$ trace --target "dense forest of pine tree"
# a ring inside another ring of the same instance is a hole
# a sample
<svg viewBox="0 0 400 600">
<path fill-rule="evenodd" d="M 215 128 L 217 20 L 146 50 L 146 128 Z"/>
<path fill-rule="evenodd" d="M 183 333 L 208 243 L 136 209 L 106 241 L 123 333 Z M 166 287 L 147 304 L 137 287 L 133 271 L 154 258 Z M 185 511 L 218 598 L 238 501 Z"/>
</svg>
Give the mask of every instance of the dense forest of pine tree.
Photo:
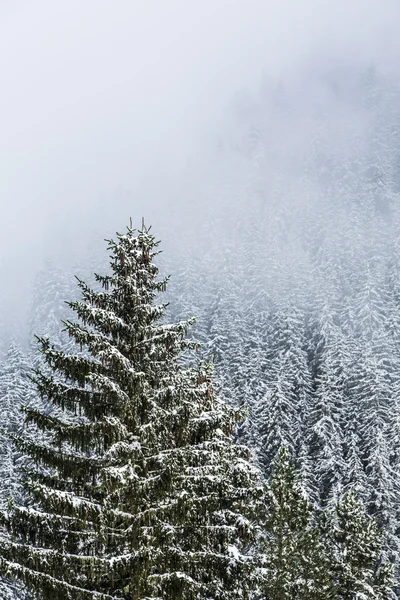
<svg viewBox="0 0 400 600">
<path fill-rule="evenodd" d="M 147 229 L 129 231 L 110 243 L 111 269 L 89 284 L 48 263 L 34 282 L 29 321 L 29 341 L 1 336 L 0 408 L 4 416 L 0 437 L 1 486 L 0 593 L 7 600 L 177 599 L 192 600 L 390 599 L 399 579 L 400 539 L 400 292 L 400 89 L 372 67 L 362 73 L 346 71 L 328 75 L 320 85 L 335 97 L 303 108 L 293 90 L 265 81 L 258 98 L 239 95 L 207 165 L 208 184 L 197 191 L 198 219 L 181 207 L 161 229 L 165 254 L 158 257 L 156 240 Z M 101 255 L 73 269 L 80 274 L 107 269 Z M 192 189 L 194 174 L 189 172 L 182 188 Z M 173 275 L 170 282 L 158 278 L 158 269 Z M 287 138 L 293 131 L 293 148 L 279 142 Z"/>
</svg>

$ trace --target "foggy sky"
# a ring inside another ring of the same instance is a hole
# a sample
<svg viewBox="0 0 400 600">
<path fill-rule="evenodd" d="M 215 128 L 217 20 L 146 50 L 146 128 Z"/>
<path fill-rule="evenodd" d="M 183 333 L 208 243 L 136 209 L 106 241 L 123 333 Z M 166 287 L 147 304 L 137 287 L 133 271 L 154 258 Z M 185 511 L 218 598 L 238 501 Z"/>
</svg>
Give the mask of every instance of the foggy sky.
<svg viewBox="0 0 400 600">
<path fill-rule="evenodd" d="M 302 68 L 317 65 L 377 62 L 389 70 L 396 70 L 400 49 L 397 30 L 400 13 L 399 0 L 168 0 L 0 0 L 0 191 L 1 207 L 0 234 L 0 273 L 9 277 L 2 293 L 8 305 L 14 305 L 44 258 L 53 255 L 49 240 L 54 242 L 54 254 L 66 253 L 88 224 L 104 230 L 104 236 L 110 235 L 116 226 L 121 230 L 131 214 L 138 221 L 144 212 L 149 222 L 157 222 L 158 208 L 168 209 L 189 156 L 193 160 L 207 148 L 208 138 L 216 132 L 222 113 L 237 89 L 256 89 L 263 75 L 301 77 Z"/>
</svg>

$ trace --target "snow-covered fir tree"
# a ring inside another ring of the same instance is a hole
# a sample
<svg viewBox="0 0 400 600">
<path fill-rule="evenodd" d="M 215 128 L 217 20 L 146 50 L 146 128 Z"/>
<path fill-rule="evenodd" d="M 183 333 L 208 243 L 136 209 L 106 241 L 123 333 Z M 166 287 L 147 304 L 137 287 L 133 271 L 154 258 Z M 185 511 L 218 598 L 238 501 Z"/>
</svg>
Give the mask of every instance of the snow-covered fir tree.
<svg viewBox="0 0 400 600">
<path fill-rule="evenodd" d="M 261 571 L 261 586 L 263 597 L 269 600 L 289 600 L 295 598 L 299 600 L 327 600 L 332 598 L 332 581 L 328 554 L 313 513 L 313 507 L 307 499 L 297 478 L 294 466 L 291 462 L 287 448 L 282 447 L 275 459 L 274 466 L 266 491 L 265 508 L 263 567 Z"/>
<path fill-rule="evenodd" d="M 357 598 L 368 600 L 393 600 L 395 597 L 393 589 L 393 567 L 389 562 L 385 562 L 382 557 L 382 534 L 374 519 L 369 518 L 353 492 L 348 492 L 336 506 L 333 517 L 328 518 L 326 546 L 330 549 L 330 558 L 334 576 L 333 597 L 342 600 L 353 600 Z"/>
<path fill-rule="evenodd" d="M 295 461 L 291 459 L 287 448 L 283 447 L 276 457 L 272 474 L 266 487 L 262 557 L 260 573 L 260 587 L 262 600 L 290 600 L 294 598 L 308 600 L 347 600 L 362 599 L 394 600 L 393 565 L 384 557 L 382 532 L 378 527 L 375 519 L 368 516 L 352 491 L 344 495 L 339 501 L 322 512 L 315 509 L 305 496 L 300 474 L 295 467 Z"/>
<path fill-rule="evenodd" d="M 155 302 L 168 280 L 159 280 L 154 258 L 158 252 L 155 237 L 144 227 L 137 234 L 130 228 L 110 243 L 111 275 L 96 275 L 99 291 L 79 282 L 83 299 L 69 303 L 80 322 L 66 321 L 65 326 L 70 336 L 87 350 L 82 356 L 55 348 L 46 337 L 40 340 L 41 350 L 48 369 L 36 375 L 37 390 L 58 409 L 51 415 L 39 409 L 28 409 L 27 418 L 45 437 L 43 442 L 21 437 L 16 445 L 37 464 L 30 477 L 29 486 L 33 507 L 17 506 L 2 512 L 2 522 L 10 534 L 0 545 L 1 573 L 19 578 L 44 600 L 166 599 L 203 599 L 228 600 L 250 598 L 255 572 L 254 544 L 257 532 L 253 516 L 262 494 L 258 471 L 252 464 L 249 449 L 235 444 L 231 438 L 240 414 L 219 400 L 214 391 L 208 364 L 184 366 L 181 353 L 197 346 L 185 337 L 190 321 L 168 324 L 163 321 L 165 305 Z"/>
</svg>

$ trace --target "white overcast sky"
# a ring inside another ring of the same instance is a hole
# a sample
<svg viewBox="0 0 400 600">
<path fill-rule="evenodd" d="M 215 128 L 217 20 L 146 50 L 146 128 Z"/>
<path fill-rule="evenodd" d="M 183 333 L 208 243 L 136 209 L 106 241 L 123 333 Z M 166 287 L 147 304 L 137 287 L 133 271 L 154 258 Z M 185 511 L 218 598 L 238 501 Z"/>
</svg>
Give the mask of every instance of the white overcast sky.
<svg viewBox="0 0 400 600">
<path fill-rule="evenodd" d="M 158 179 L 178 176 L 187 157 L 212 129 L 235 91 L 244 87 L 255 88 L 264 71 L 277 77 L 303 63 L 328 60 L 375 61 L 394 67 L 399 59 L 398 25 L 400 16 L 400 0 L 0 0 L 0 273 L 6 264 L 20 275 L 24 274 L 23 264 L 32 269 L 35 257 L 43 253 L 42 243 L 51 228 L 65 229 L 73 237 L 74 217 L 84 219 L 89 211 L 101 212 L 101 202 L 117 198 L 118 190 L 145 192 Z M 121 214 L 121 228 L 129 215 Z"/>
</svg>

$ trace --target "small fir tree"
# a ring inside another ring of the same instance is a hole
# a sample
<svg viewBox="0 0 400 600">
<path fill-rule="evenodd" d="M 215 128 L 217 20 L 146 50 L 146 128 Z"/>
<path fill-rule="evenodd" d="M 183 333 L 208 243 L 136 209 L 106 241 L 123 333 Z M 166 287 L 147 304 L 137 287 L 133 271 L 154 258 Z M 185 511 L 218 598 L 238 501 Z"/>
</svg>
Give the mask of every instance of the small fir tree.
<svg viewBox="0 0 400 600">
<path fill-rule="evenodd" d="M 330 548 L 331 560 L 334 576 L 334 598 L 338 600 L 392 600 L 396 597 L 393 592 L 393 569 L 389 562 L 384 562 L 381 555 L 382 537 L 375 520 L 367 516 L 362 506 L 358 501 L 353 491 L 346 493 L 336 507 L 334 517 L 327 520 L 327 532 L 326 545 Z"/>
<path fill-rule="evenodd" d="M 270 600 L 323 600 L 331 598 L 332 581 L 326 549 L 322 543 L 319 529 L 315 523 L 312 506 L 306 498 L 296 475 L 295 469 L 289 458 L 288 450 L 283 446 L 277 456 L 266 494 L 266 511 L 263 566 L 261 577 L 262 583 L 263 598 Z"/>
</svg>

